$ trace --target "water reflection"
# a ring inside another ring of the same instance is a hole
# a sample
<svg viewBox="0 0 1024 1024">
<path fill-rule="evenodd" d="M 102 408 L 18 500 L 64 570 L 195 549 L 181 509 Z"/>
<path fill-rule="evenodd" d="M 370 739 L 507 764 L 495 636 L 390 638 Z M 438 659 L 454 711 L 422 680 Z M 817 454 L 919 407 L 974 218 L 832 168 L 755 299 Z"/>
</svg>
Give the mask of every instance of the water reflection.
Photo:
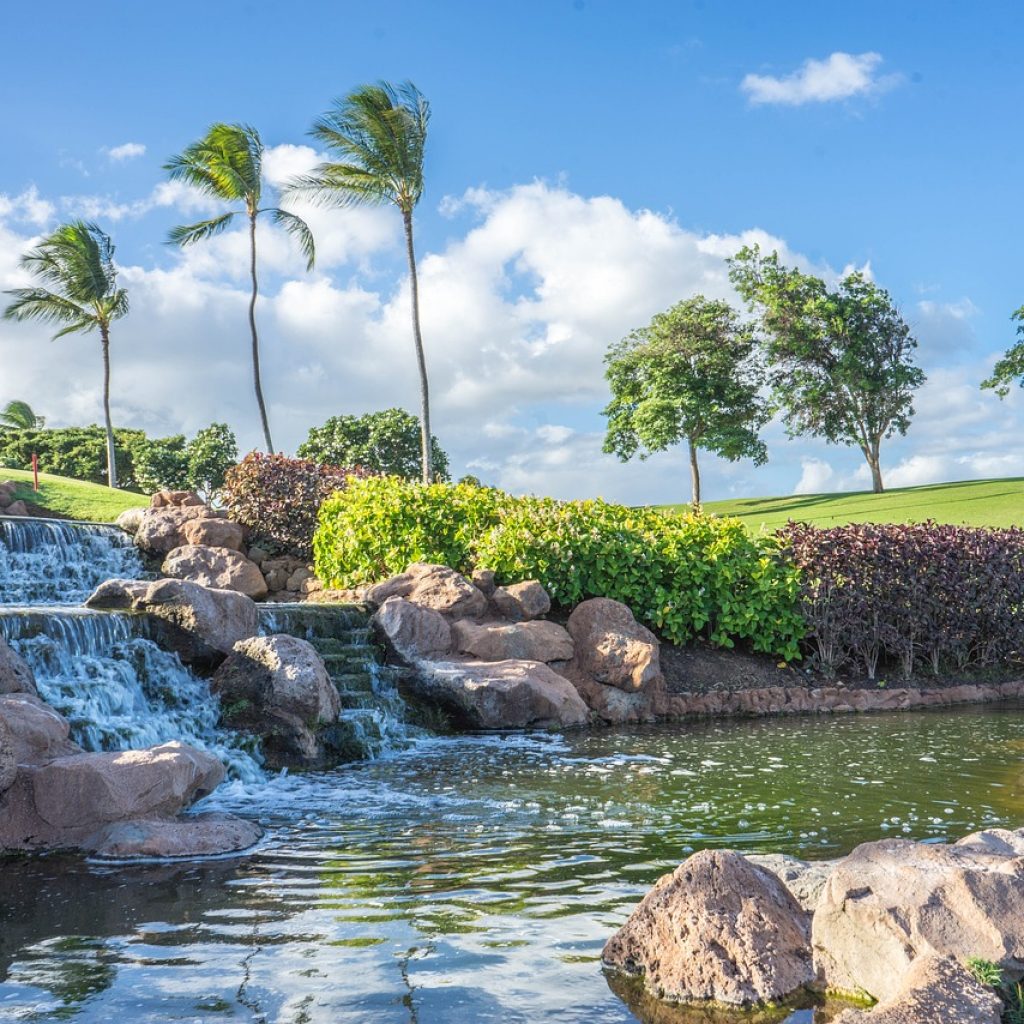
<svg viewBox="0 0 1024 1024">
<path fill-rule="evenodd" d="M 256 788 L 235 782 L 216 798 L 221 806 L 263 818 L 271 842 L 253 859 L 186 865 L 109 868 L 60 857 L 0 863 L 0 1021 L 274 1021 L 313 1024 L 460 1024 L 556 1021 L 568 1024 L 721 1024 L 713 1016 L 664 1006 L 602 974 L 598 957 L 603 943 L 653 881 L 695 849 L 718 844 L 828 858 L 881 835 L 938 840 L 990 825 L 1023 824 L 1021 766 L 1024 720 L 1018 709 L 681 726 L 570 736 L 486 737 L 428 742 L 393 759 L 317 775 L 280 777 Z M 764 1024 L 824 1024 L 831 1009 L 807 1007 L 764 1019 Z"/>
</svg>

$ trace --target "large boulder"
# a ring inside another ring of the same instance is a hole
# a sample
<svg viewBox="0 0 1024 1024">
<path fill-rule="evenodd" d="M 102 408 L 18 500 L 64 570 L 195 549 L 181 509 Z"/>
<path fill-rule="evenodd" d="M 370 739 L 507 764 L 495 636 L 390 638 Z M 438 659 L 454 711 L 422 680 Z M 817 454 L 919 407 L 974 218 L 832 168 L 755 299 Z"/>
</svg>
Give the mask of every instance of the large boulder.
<svg viewBox="0 0 1024 1024">
<path fill-rule="evenodd" d="M 183 661 L 207 667 L 215 665 L 232 652 L 237 642 L 255 635 L 259 628 L 257 606 L 249 597 L 234 591 L 213 589 L 194 582 L 175 579 L 161 579 L 153 582 L 122 580 L 110 580 L 100 586 L 85 602 L 89 608 L 130 611 L 148 614 L 155 639 L 161 645 L 179 654 Z"/>
<path fill-rule="evenodd" d="M 211 689 L 220 696 L 223 717 L 226 725 L 259 735 L 267 762 L 275 767 L 290 765 L 310 767 L 327 763 L 331 753 L 332 726 L 337 722 L 341 708 L 339 694 L 315 648 L 307 641 L 287 635 L 256 636 L 240 641 L 211 679 Z"/>
<path fill-rule="evenodd" d="M 228 814 L 205 813 L 174 819 L 147 819 L 118 822 L 104 827 L 84 841 L 83 847 L 96 856 L 113 859 L 140 858 L 187 858 L 235 853 L 253 846 L 262 836 L 262 829 L 254 823 Z"/>
<path fill-rule="evenodd" d="M 778 1001 L 811 984 L 814 979 L 807 915 L 779 879 L 732 851 L 708 850 L 699 852 L 657 882 L 623 926 L 606 944 L 601 957 L 607 966 L 634 975 L 642 975 L 646 988 L 660 998 L 687 1003 L 710 1002 L 746 1006 Z"/>
<path fill-rule="evenodd" d="M 563 728 L 585 725 L 589 718 L 588 709 L 572 685 L 546 665 L 535 661 L 508 660 L 497 662 L 420 662 L 411 684 L 422 698 L 445 706 L 462 726 L 479 729 Z"/>
<path fill-rule="evenodd" d="M 0 794 L 4 793 L 13 783 L 17 774 L 18 766 L 17 755 L 15 751 L 13 735 L 5 719 L 0 716 Z"/>
<path fill-rule="evenodd" d="M 153 494 L 150 499 L 150 508 L 159 509 L 170 507 L 203 507 L 205 502 L 192 490 L 179 490 L 163 489 Z"/>
<path fill-rule="evenodd" d="M 105 753 L 76 753 L 35 765 L 20 766 L 15 782 L 0 798 L 0 850 L 20 850 L 79 847 L 106 824 L 140 818 L 171 816 L 212 791 L 224 777 L 224 766 L 213 756 L 175 741 L 147 749 Z"/>
<path fill-rule="evenodd" d="M 849 1009 L 835 1018 L 834 1024 L 1001 1024 L 1001 1002 L 991 987 L 979 983 L 965 966 L 954 958 L 929 955 L 917 959 L 897 981 L 895 995 L 868 1011 Z"/>
<path fill-rule="evenodd" d="M 401 597 L 455 619 L 462 618 L 479 618 L 487 609 L 487 599 L 481 591 L 457 572 L 445 566 L 425 563 L 412 563 L 405 572 L 370 587 L 364 593 L 363 598 L 368 604 L 380 606 L 390 597 Z"/>
<path fill-rule="evenodd" d="M 567 664 L 557 666 L 557 671 L 570 681 L 594 715 L 595 719 L 610 725 L 619 725 L 652 722 L 657 719 L 658 699 L 663 696 L 664 685 L 659 679 L 642 691 L 625 690 L 598 682 L 578 665 L 578 657 Z"/>
<path fill-rule="evenodd" d="M 411 664 L 420 659 L 434 659 L 444 656 L 452 649 L 452 630 L 447 621 L 441 613 L 399 597 L 389 597 L 380 607 L 372 618 L 372 624 L 385 639 L 390 648 L 401 660 Z"/>
<path fill-rule="evenodd" d="M 239 524 L 228 519 L 214 518 L 201 518 L 187 521 L 181 531 L 186 543 L 191 545 L 226 548 L 242 552 L 245 536 L 244 528 Z"/>
<path fill-rule="evenodd" d="M 125 510 L 118 515 L 115 521 L 116 525 L 133 537 L 137 532 L 147 511 L 146 507 L 132 507 Z"/>
<path fill-rule="evenodd" d="M 837 861 L 824 861 L 808 862 L 786 854 L 773 853 L 769 854 L 746 854 L 749 861 L 769 871 L 782 881 L 807 913 L 813 913 L 825 884 Z"/>
<path fill-rule="evenodd" d="M 185 524 L 195 519 L 218 518 L 222 515 L 202 505 L 179 507 L 159 507 L 147 509 L 143 514 L 134 534 L 135 544 L 148 554 L 156 556 L 162 556 L 187 542 L 183 532 Z"/>
<path fill-rule="evenodd" d="M 33 695 L 39 695 L 32 670 L 20 655 L 11 648 L 4 639 L 0 636 L 0 695 L 12 693 L 25 693 Z"/>
<path fill-rule="evenodd" d="M 628 691 L 640 691 L 661 678 L 658 640 L 648 629 L 636 621 L 630 609 L 622 603 L 606 598 L 593 598 L 580 603 L 569 617 L 567 628 L 576 645 L 576 662 L 580 669 L 599 683 Z"/>
<path fill-rule="evenodd" d="M 265 597 L 268 592 L 267 582 L 259 568 L 239 552 L 225 547 L 211 547 L 193 544 L 186 544 L 171 550 L 162 564 L 162 572 L 169 577 L 188 580 L 215 589 L 236 591 L 254 599 Z"/>
<path fill-rule="evenodd" d="M 1024 972 L 1024 856 L 996 849 L 974 835 L 954 845 L 917 843 L 909 840 L 885 840 L 863 844 L 838 863 L 827 880 L 815 910 L 812 937 L 817 966 L 825 984 L 835 989 L 866 993 L 883 1002 L 897 997 L 902 976 L 916 959 L 929 955 L 982 958 L 998 963 L 1015 977 Z"/>
<path fill-rule="evenodd" d="M 551 604 L 550 597 L 538 581 L 531 580 L 505 586 L 497 587 L 489 597 L 494 608 L 499 615 L 513 622 L 527 621 L 542 617 L 550 610 Z"/>
<path fill-rule="evenodd" d="M 81 748 L 69 739 L 70 726 L 67 720 L 51 707 L 36 697 L 28 694 L 10 694 L 0 696 L 0 721 L 7 727 L 10 747 L 15 763 L 19 765 L 37 765 L 52 759 L 81 752 Z"/>
<path fill-rule="evenodd" d="M 483 661 L 499 661 L 509 659 L 531 660 L 548 663 L 571 660 L 574 652 L 573 640 L 563 626 L 547 621 L 530 621 L 507 624 L 497 623 L 478 624 L 470 620 L 459 620 L 452 626 L 452 637 L 457 651 Z"/>
</svg>

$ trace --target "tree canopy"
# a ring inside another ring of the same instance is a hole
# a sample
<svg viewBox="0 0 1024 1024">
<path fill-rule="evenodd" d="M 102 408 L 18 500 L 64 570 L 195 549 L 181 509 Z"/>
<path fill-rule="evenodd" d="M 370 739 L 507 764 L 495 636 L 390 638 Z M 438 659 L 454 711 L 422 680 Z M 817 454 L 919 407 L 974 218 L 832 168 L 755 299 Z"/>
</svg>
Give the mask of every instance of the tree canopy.
<svg viewBox="0 0 1024 1024">
<path fill-rule="evenodd" d="M 861 449 L 869 466 L 875 492 L 883 490 L 879 451 L 883 439 L 905 434 L 914 413 L 913 395 L 926 378 L 913 361 L 917 344 L 888 293 L 858 272 L 848 274 L 832 289 L 820 278 L 780 265 L 777 252 L 765 257 L 756 246 L 743 248 L 730 262 L 730 278 L 756 318 L 774 392 L 790 436 L 809 435 Z"/>
<path fill-rule="evenodd" d="M 768 452 L 757 431 L 770 418 L 770 410 L 760 395 L 760 376 L 754 357 L 755 343 L 751 326 L 743 323 L 728 303 L 699 296 L 678 303 L 611 347 L 606 358 L 606 375 L 613 397 L 604 412 L 608 419 L 604 450 L 626 460 L 637 454 L 642 458 L 685 442 L 689 449 L 693 504 L 701 503 L 700 480 L 697 452 L 702 449 L 733 461 L 747 457 L 762 465 Z"/>
<path fill-rule="evenodd" d="M 307 440 L 296 450 L 299 457 L 334 466 L 359 466 L 365 469 L 412 480 L 420 477 L 420 423 L 415 417 L 399 407 L 357 416 L 343 415 L 332 417 L 321 427 L 310 429 Z M 448 480 L 448 458 L 436 437 L 431 436 L 434 480 Z"/>
<path fill-rule="evenodd" d="M 1009 393 L 1014 383 L 1024 388 L 1024 306 L 1020 306 L 1010 317 L 1018 323 L 1016 331 L 1019 339 L 994 366 L 992 375 L 981 383 L 981 388 L 995 391 L 1000 398 L 1005 398 Z"/>
</svg>

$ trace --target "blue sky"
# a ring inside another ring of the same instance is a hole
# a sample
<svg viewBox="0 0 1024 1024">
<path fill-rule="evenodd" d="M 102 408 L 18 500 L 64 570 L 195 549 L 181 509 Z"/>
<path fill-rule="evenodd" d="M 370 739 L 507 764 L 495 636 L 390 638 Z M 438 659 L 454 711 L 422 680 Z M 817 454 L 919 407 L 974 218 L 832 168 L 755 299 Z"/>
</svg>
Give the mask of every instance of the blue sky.
<svg viewBox="0 0 1024 1024">
<path fill-rule="evenodd" d="M 652 502 L 686 497 L 682 452 L 624 466 L 601 454 L 602 360 L 606 345 L 672 302 L 698 291 L 729 295 L 720 260 L 745 239 L 758 238 L 824 274 L 864 265 L 892 293 L 915 331 L 930 380 L 910 434 L 882 456 L 896 484 L 1024 472 L 1021 396 L 1001 403 L 975 386 L 1013 336 L 1008 314 L 1023 302 L 1018 251 L 1022 142 L 1014 124 L 1024 93 L 1016 63 L 1024 16 L 1017 4 L 614 3 L 597 0 L 534 3 L 244 4 L 49 4 L 8 6 L 0 67 L 0 100 L 7 144 L 0 153 L 0 287 L 19 284 L 16 252 L 63 216 L 92 215 L 114 235 L 135 309 L 115 338 L 114 407 L 118 422 L 167 433 L 227 417 L 246 447 L 259 441 L 248 385 L 240 238 L 182 256 L 162 245 L 168 226 L 203 216 L 196 198 L 162 189 L 161 163 L 215 120 L 251 121 L 263 134 L 273 181 L 316 159 L 305 130 L 333 98 L 365 80 L 412 78 L 433 104 L 427 192 L 417 217 L 426 335 L 439 432 L 457 467 L 513 489 Z M 283 239 L 267 231 L 263 307 L 268 396 L 278 443 L 290 449 L 329 414 L 416 403 L 397 221 L 391 211 L 310 215 L 325 257 L 316 273 L 307 276 Z M 89 338 L 49 344 L 44 330 L 5 324 L 0 327 L 0 399 L 26 397 L 56 424 L 98 418 L 98 354 Z M 768 467 L 705 461 L 707 498 L 863 486 L 858 453 L 805 440 L 789 441 L 772 425 Z"/>
</svg>

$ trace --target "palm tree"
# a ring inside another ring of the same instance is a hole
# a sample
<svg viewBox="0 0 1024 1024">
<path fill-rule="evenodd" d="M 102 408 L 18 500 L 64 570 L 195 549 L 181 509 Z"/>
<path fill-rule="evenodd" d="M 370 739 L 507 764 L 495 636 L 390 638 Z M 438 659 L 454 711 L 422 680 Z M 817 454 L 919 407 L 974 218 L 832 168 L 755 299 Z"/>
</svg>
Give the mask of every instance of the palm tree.
<svg viewBox="0 0 1024 1024">
<path fill-rule="evenodd" d="M 11 430 L 18 430 L 41 429 L 45 424 L 44 418 L 36 415 L 28 403 L 20 400 L 10 400 L 0 412 L 0 431 Z"/>
<path fill-rule="evenodd" d="M 174 228 L 169 235 L 169 241 L 183 247 L 218 234 L 227 228 L 237 214 L 244 213 L 249 222 L 251 295 L 248 314 L 250 330 L 254 387 L 268 453 L 274 450 L 261 383 L 259 344 L 255 313 L 258 290 L 256 240 L 257 218 L 264 213 L 295 237 L 307 262 L 307 270 L 314 266 L 315 250 L 313 237 L 307 224 L 299 217 L 281 208 L 262 206 L 262 163 L 264 147 L 256 129 L 247 125 L 218 123 L 211 126 L 205 136 L 168 161 L 164 168 L 172 180 L 183 181 L 209 196 L 230 203 L 242 203 L 244 211 L 231 211 L 211 219 Z"/>
<path fill-rule="evenodd" d="M 430 110 L 427 101 L 411 82 L 396 87 L 385 82 L 357 88 L 316 121 L 310 133 L 338 160 L 321 163 L 311 174 L 293 182 L 289 187 L 319 203 L 341 206 L 394 204 L 402 214 L 411 286 L 412 322 L 421 393 L 421 461 L 423 482 L 428 483 L 433 479 L 428 380 L 420 324 L 418 283 L 413 234 L 413 213 L 424 189 L 423 163 Z"/>
<path fill-rule="evenodd" d="M 117 488 L 114 437 L 110 412 L 110 327 L 113 321 L 125 316 L 129 308 L 127 290 L 117 287 L 113 242 L 95 223 L 75 221 L 60 226 L 21 258 L 21 266 L 37 277 L 43 286 L 8 290 L 14 299 L 4 311 L 4 318 L 16 321 L 37 320 L 46 323 L 64 325 L 53 336 L 54 340 L 72 333 L 99 330 L 103 357 L 103 398 L 106 434 L 108 485 Z"/>
</svg>

